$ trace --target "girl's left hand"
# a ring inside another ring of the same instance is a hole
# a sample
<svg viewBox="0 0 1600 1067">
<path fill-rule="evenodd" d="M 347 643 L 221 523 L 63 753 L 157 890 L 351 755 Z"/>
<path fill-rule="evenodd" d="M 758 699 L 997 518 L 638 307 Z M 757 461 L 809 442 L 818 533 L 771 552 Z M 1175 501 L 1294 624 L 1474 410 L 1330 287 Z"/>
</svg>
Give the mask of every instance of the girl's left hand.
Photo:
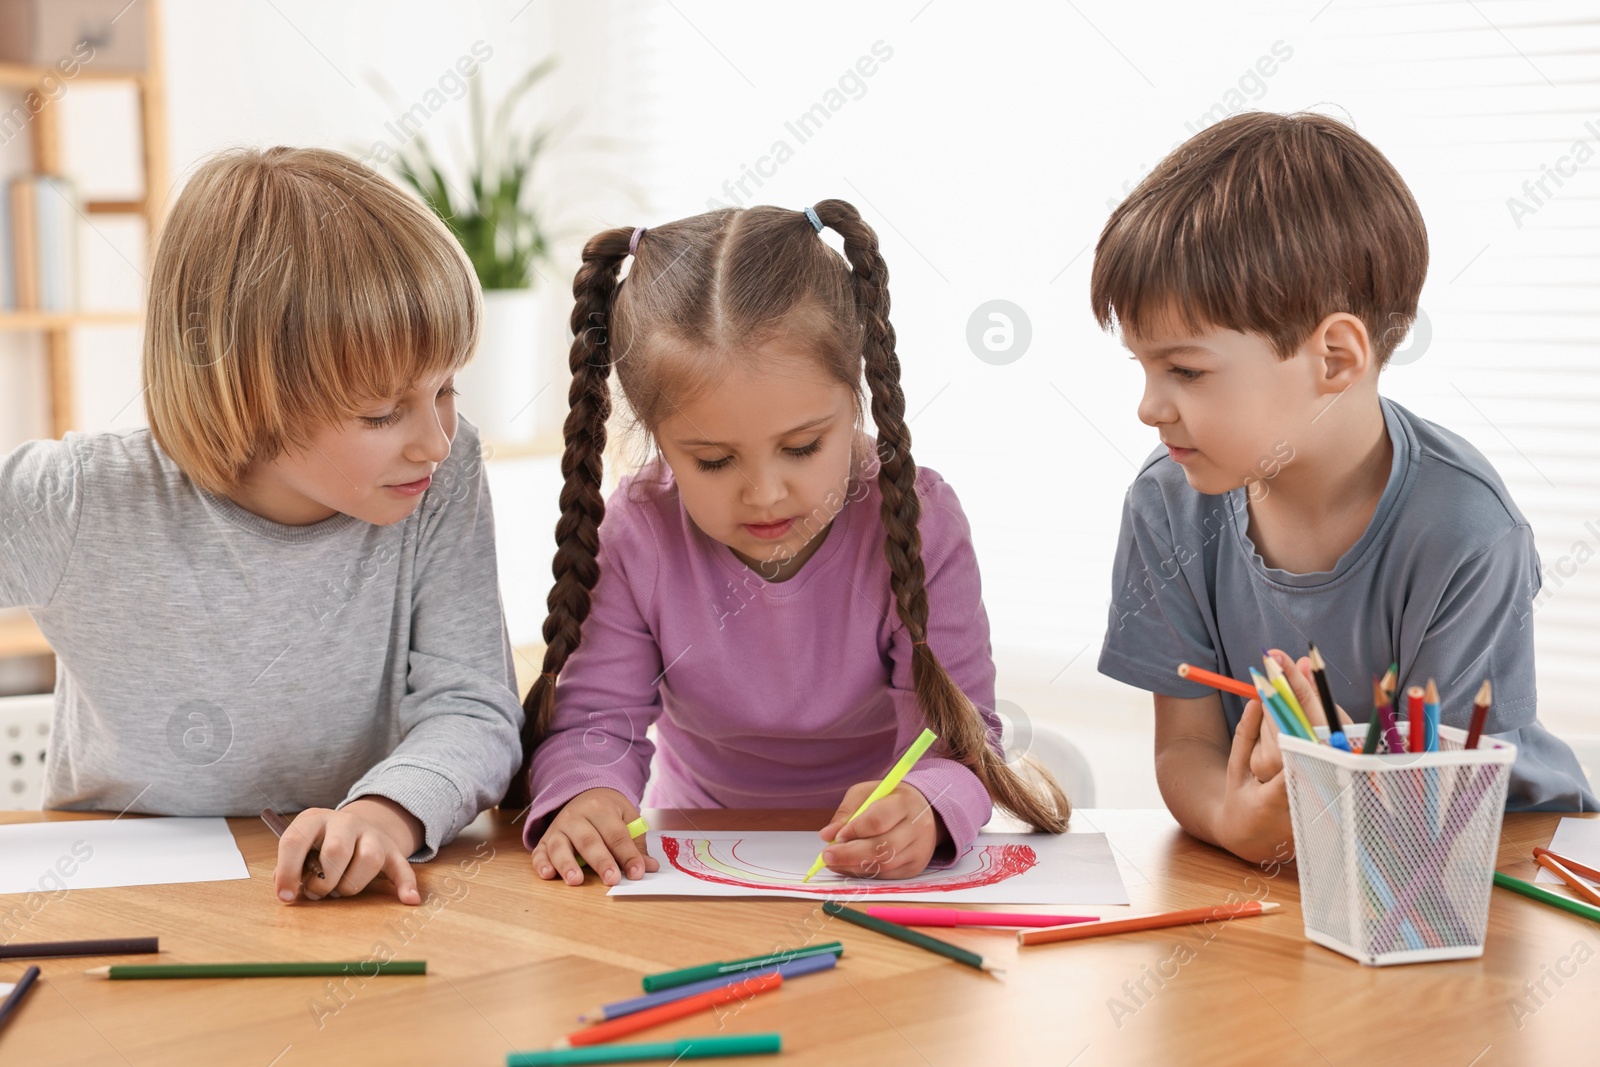
<svg viewBox="0 0 1600 1067">
<path fill-rule="evenodd" d="M 856 784 L 847 791 L 832 821 L 820 831 L 821 839 L 832 842 L 822 850 L 827 869 L 846 876 L 893 879 L 913 877 L 924 872 L 938 845 L 940 822 L 921 792 L 904 783 L 868 808 L 862 815 L 846 825 L 846 821 L 880 782 L 871 781 Z"/>
</svg>

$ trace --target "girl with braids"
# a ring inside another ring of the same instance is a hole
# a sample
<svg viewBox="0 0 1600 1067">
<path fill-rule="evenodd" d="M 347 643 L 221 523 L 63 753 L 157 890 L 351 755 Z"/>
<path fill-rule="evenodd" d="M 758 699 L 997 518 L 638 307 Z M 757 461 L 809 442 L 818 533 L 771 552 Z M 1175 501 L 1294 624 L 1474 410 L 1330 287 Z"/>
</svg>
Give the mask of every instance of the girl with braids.
<svg viewBox="0 0 1600 1067">
<path fill-rule="evenodd" d="M 1067 823 L 1067 799 L 1042 770 L 1031 781 L 1003 761 L 993 707 L 995 673 L 970 530 L 952 488 L 912 460 L 885 270 L 875 234 L 850 204 L 830 199 L 802 212 L 769 207 L 717 210 L 648 230 L 611 229 L 590 239 L 574 284 L 572 381 L 543 673 L 526 698 L 524 740 L 532 800 L 524 835 L 538 876 L 581 884 L 580 856 L 610 885 L 658 868 L 627 834 L 652 768 L 650 805 L 677 807 L 837 807 L 821 834 L 830 870 L 859 876 L 912 877 L 963 852 L 997 803 L 1042 831 L 1061 832 Z M 631 413 L 660 453 L 603 503 L 600 484 L 613 370 Z M 840 826 L 924 726 L 941 739 L 895 791 L 848 826 Z M 843 259 L 819 236 L 825 225 L 843 237 Z M 878 439 L 864 434 L 863 378 Z"/>
</svg>

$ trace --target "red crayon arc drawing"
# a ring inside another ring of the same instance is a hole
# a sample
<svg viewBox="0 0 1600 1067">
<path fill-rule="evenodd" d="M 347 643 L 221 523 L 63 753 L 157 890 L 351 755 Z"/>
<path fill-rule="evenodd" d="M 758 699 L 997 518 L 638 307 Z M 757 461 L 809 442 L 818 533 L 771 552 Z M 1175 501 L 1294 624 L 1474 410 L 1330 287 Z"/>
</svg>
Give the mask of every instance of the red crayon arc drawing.
<svg viewBox="0 0 1600 1067">
<path fill-rule="evenodd" d="M 791 872 L 761 868 L 741 861 L 739 842 L 715 842 L 702 838 L 662 837 L 663 856 L 673 867 L 695 878 L 724 885 L 758 889 L 782 887 L 821 897 L 837 896 L 840 887 L 825 880 L 805 883 Z M 854 894 L 881 895 L 927 890 L 947 892 L 992 885 L 1028 871 L 1039 863 L 1036 851 L 1027 845 L 987 845 L 970 849 L 952 871 L 930 872 L 932 876 L 887 882 L 871 882 L 851 887 Z"/>
<path fill-rule="evenodd" d="M 777 896 L 811 899 L 856 895 L 878 901 L 1025 905 L 1126 904 L 1128 899 L 1106 838 L 1099 833 L 1037 834 L 982 834 L 949 865 L 929 867 L 914 877 L 901 879 L 855 878 L 824 870 L 807 883 L 803 880 L 818 850 L 816 833 L 787 831 L 652 831 L 644 840 L 648 851 L 662 861 L 658 871 L 611 888 L 610 895 L 651 897 L 670 896 L 704 897 Z"/>
</svg>

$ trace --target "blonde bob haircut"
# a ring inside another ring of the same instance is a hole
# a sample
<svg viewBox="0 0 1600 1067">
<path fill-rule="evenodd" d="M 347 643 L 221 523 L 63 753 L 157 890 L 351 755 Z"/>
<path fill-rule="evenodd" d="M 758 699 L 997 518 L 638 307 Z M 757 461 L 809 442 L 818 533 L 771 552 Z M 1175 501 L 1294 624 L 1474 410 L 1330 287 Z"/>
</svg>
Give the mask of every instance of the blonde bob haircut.
<svg viewBox="0 0 1600 1067">
<path fill-rule="evenodd" d="M 460 370 L 476 349 L 482 312 L 480 289 L 469 261 L 449 230 L 421 203 L 367 166 L 342 153 L 314 148 L 277 147 L 226 151 L 202 163 L 178 198 L 163 228 L 152 268 L 143 354 L 148 420 L 158 446 L 200 487 L 219 496 L 238 486 L 251 466 L 306 443 L 314 426 L 341 423 L 424 382 Z"/>
</svg>

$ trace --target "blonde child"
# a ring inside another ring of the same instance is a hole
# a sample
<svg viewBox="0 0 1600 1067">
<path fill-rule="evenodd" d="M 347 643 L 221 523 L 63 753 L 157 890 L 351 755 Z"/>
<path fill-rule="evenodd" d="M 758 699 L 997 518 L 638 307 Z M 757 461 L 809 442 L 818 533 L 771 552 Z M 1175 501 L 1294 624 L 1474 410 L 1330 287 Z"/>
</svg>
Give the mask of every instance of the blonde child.
<svg viewBox="0 0 1600 1067">
<path fill-rule="evenodd" d="M 318 847 L 323 875 L 304 882 L 307 899 L 356 894 L 382 872 L 405 903 L 421 903 L 409 861 L 424 861 L 501 794 L 516 765 L 520 717 L 497 586 L 492 517 L 476 432 L 456 415 L 451 380 L 476 347 L 482 304 L 470 266 L 449 233 L 422 206 L 355 160 L 331 151 L 278 148 L 229 152 L 200 165 L 173 207 L 153 263 L 142 365 L 150 429 L 29 443 L 0 459 L 0 606 L 28 606 L 59 658 L 54 725 L 45 774 L 44 806 L 175 815 L 251 816 L 268 807 L 301 812 L 280 841 L 274 883 L 281 900 L 296 900 L 307 850 Z"/>
<path fill-rule="evenodd" d="M 679 807 L 829 807 L 838 811 L 820 833 L 832 871 L 890 878 L 912 876 L 966 848 L 997 802 L 1041 830 L 1062 831 L 1068 807 L 1055 782 L 1030 783 L 1003 761 L 992 705 L 995 675 L 970 530 L 951 486 L 912 460 L 883 260 L 874 233 L 849 203 L 831 199 L 803 212 L 767 207 L 710 212 L 649 230 L 608 229 L 589 240 L 574 286 L 571 404 L 543 674 L 526 699 L 532 799 L 525 835 L 539 877 L 581 883 L 580 855 L 609 885 L 656 868 L 627 834 L 654 764 L 649 804 Z M 628 406 L 660 454 L 602 502 L 601 471 L 613 368 Z M 926 725 L 941 739 L 895 791 L 846 828 L 840 825 Z M 863 375 L 878 438 L 863 434 Z M 825 225 L 843 238 L 843 259 L 820 236 Z"/>
</svg>

